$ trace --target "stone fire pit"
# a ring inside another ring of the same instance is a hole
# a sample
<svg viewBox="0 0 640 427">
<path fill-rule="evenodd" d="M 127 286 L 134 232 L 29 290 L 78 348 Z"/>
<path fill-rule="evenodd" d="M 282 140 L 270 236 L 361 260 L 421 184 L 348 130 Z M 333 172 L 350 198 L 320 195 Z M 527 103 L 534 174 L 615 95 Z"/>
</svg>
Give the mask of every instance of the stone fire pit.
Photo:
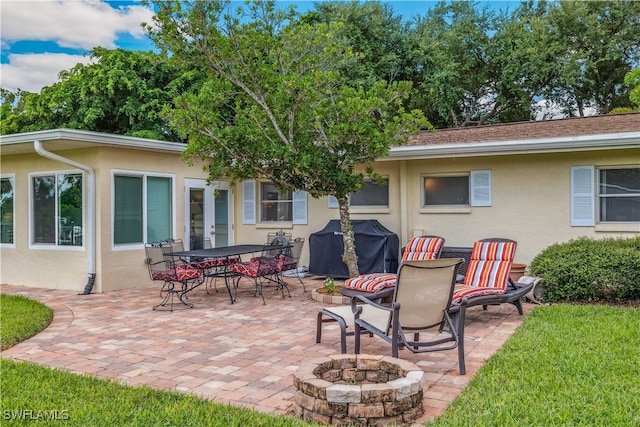
<svg viewBox="0 0 640 427">
<path fill-rule="evenodd" d="M 403 360 L 386 356 L 362 355 L 351 355 L 343 354 L 315 360 L 315 367 L 296 372 L 293 379 L 296 390 L 294 397 L 294 410 L 297 416 L 303 419 L 324 424 L 361 426 L 378 425 L 397 425 L 410 424 L 423 414 L 423 393 L 422 389 L 423 371 L 414 364 Z"/>
</svg>

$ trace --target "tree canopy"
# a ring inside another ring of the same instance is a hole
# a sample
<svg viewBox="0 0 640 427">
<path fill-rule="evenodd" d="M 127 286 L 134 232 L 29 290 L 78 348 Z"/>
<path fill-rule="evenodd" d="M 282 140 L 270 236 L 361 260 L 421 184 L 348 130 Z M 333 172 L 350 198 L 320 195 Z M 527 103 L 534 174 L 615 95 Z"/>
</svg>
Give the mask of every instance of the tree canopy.
<svg viewBox="0 0 640 427">
<path fill-rule="evenodd" d="M 509 4 L 509 9 L 498 11 L 473 1 L 443 1 L 411 19 L 395 14 L 392 4 L 373 1 L 319 2 L 305 14 L 289 13 L 289 23 L 330 25 L 352 52 L 350 66 L 338 67 L 342 83 L 351 87 L 368 89 L 378 82 L 412 81 L 413 87 L 404 102 L 405 109 L 420 109 L 436 128 L 444 128 L 604 113 L 633 107 L 629 85 L 624 82 L 625 75 L 640 65 L 640 2 L 631 1 L 528 0 Z M 61 127 L 67 127 L 172 140 L 179 139 L 161 112 L 180 94 L 199 91 L 207 72 L 189 64 L 177 65 L 168 57 L 149 52 L 135 52 L 97 48 L 91 52 L 95 63 L 61 71 L 59 81 L 36 94 L 1 90 L 0 133 L 5 134 Z M 216 25 L 224 23 L 222 11 Z"/>
<path fill-rule="evenodd" d="M 61 71 L 58 82 L 45 88 L 38 94 L 22 92 L 15 94 L 7 91 L 3 92 L 3 111 L 2 134 L 58 128 L 70 128 L 166 140 L 178 140 L 177 133 L 170 128 L 166 119 L 161 114 L 163 107 L 172 103 L 174 97 L 187 90 L 194 90 L 202 78 L 201 74 L 191 69 L 179 70 L 166 57 L 155 53 L 117 49 L 113 50 L 97 47 L 90 52 L 95 63 L 89 65 L 79 64 L 69 70 Z"/>
<path fill-rule="evenodd" d="M 178 61 L 207 69 L 210 75 L 199 92 L 185 94 L 177 99 L 176 106 L 170 113 L 173 125 L 190 140 L 185 155 L 198 157 L 206 162 L 210 180 L 240 180 L 261 178 L 271 180 L 279 189 L 304 190 L 313 197 L 332 195 L 338 200 L 345 243 L 344 260 L 352 276 L 358 274 L 353 232 L 349 220 L 349 194 L 363 186 L 365 176 L 377 177 L 371 166 L 375 159 L 386 155 L 390 146 L 405 143 L 409 134 L 428 124 L 420 111 L 406 112 L 402 105 L 408 96 L 411 85 L 406 82 L 377 82 L 366 88 L 346 85 L 342 69 L 356 63 L 357 57 L 343 39 L 341 23 L 307 23 L 295 19 L 295 14 L 277 9 L 274 2 L 256 2 L 232 15 L 225 12 L 227 5 L 221 2 L 195 2 L 161 1 L 156 3 L 157 9 L 154 25 L 149 27 L 150 35 L 157 45 L 167 50 Z"/>
</svg>

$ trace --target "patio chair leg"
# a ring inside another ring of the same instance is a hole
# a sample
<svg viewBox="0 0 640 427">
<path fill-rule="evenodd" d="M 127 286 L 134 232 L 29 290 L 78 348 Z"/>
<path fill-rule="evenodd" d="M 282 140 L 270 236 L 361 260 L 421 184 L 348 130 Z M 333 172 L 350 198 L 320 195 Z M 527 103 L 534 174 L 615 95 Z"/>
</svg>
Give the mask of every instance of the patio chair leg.
<svg viewBox="0 0 640 427">
<path fill-rule="evenodd" d="M 452 321 L 453 325 L 452 325 L 457 333 L 458 341 L 458 354 L 460 376 L 466 374 L 465 356 L 464 343 L 465 313 L 466 307 L 462 306 L 458 311 L 454 313 Z"/>
<path fill-rule="evenodd" d="M 520 300 L 519 298 L 516 300 L 511 302 L 512 304 L 516 306 L 517 309 L 519 314 L 522 315 L 523 315 L 523 308 Z"/>
<path fill-rule="evenodd" d="M 184 293 L 183 291 L 179 291 L 175 289 L 175 284 L 172 282 L 167 282 L 166 285 L 165 294 L 161 303 L 153 307 L 153 311 L 174 311 L 174 305 L 179 304 L 175 300 L 176 296 L 180 303 L 176 309 L 194 308 L 193 304 L 187 302 L 183 300 Z"/>
<path fill-rule="evenodd" d="M 303 287 L 303 292 L 307 293 L 305 285 L 301 277 L 300 278 L 300 274 L 297 270 L 296 272 L 296 276 L 299 281 Z"/>
<path fill-rule="evenodd" d="M 317 316 L 317 323 L 316 328 L 317 326 L 316 335 L 316 343 L 320 343 L 321 342 L 322 328 L 323 319 L 322 318 L 323 313 L 324 312 L 320 311 Z"/>
</svg>

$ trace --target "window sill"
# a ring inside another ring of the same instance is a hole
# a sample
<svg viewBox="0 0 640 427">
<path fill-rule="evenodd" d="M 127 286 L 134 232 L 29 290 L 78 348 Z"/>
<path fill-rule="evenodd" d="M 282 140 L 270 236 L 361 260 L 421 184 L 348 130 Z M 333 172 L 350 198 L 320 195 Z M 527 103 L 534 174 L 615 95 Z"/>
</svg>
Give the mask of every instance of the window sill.
<svg viewBox="0 0 640 427">
<path fill-rule="evenodd" d="M 628 222 L 622 223 L 602 223 L 596 224 L 595 229 L 596 232 L 633 232 L 637 233 L 640 232 L 640 223 Z"/>
<path fill-rule="evenodd" d="M 419 214 L 467 214 L 471 213 L 471 206 L 441 206 L 439 207 L 423 207 L 419 209 Z"/>
<path fill-rule="evenodd" d="M 360 206 L 355 207 L 350 205 L 349 212 L 353 214 L 388 214 L 392 211 L 387 207 L 368 207 L 364 206 L 360 207 Z"/>
<path fill-rule="evenodd" d="M 293 229 L 293 223 L 291 222 L 266 222 L 264 223 L 259 223 L 254 226 L 258 229 Z"/>
</svg>

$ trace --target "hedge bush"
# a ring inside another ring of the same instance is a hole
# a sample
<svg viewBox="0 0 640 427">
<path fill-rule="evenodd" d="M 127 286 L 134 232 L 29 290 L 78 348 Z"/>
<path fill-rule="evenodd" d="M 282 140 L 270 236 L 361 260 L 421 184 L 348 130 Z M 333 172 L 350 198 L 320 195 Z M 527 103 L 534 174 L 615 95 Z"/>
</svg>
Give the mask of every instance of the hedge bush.
<svg viewBox="0 0 640 427">
<path fill-rule="evenodd" d="M 532 260 L 529 269 L 532 275 L 542 278 L 545 290 L 543 298 L 546 302 L 565 301 L 588 302 L 617 302 L 640 299 L 640 236 L 627 239 L 618 238 L 598 239 L 582 238 L 563 243 L 555 244 L 545 249 Z"/>
</svg>

